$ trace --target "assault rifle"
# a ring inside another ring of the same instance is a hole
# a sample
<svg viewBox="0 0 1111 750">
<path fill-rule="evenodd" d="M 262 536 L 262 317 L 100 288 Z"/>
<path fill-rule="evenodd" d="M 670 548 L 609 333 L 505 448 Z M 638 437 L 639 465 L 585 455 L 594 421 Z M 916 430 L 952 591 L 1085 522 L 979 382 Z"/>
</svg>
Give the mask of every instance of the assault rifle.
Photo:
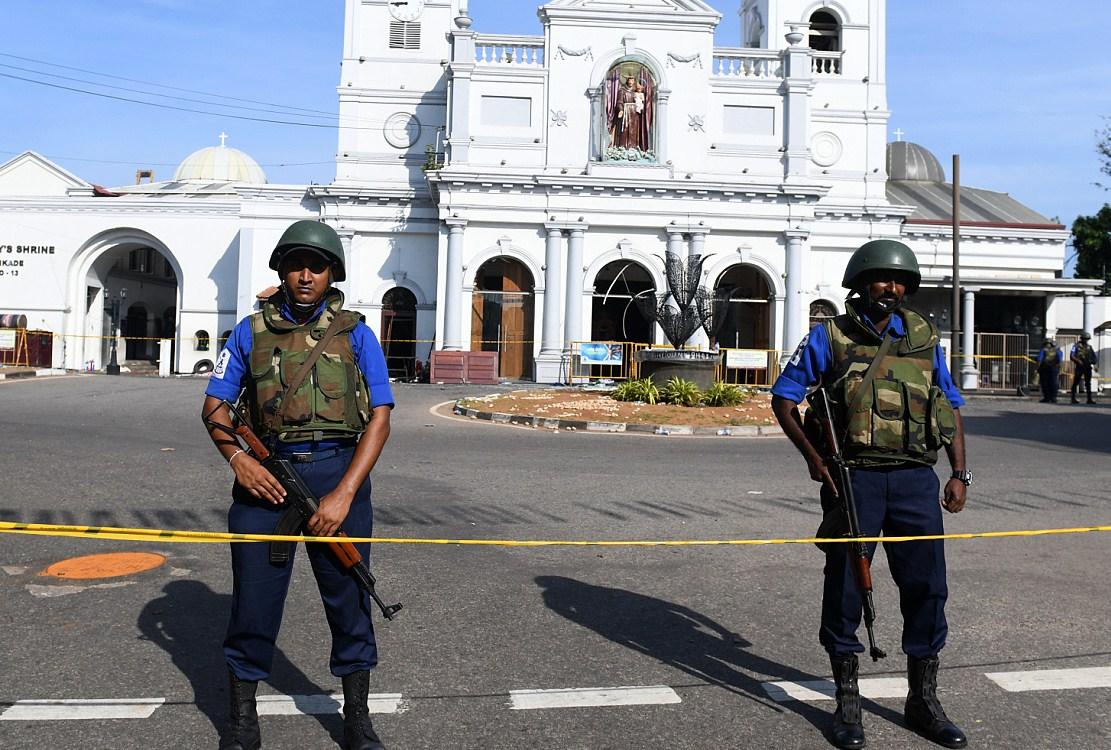
<svg viewBox="0 0 1111 750">
<path fill-rule="evenodd" d="M 286 536 L 301 534 L 306 524 L 319 509 L 319 500 L 304 482 L 289 460 L 277 457 L 271 453 L 253 432 L 235 405 L 223 400 L 220 405 L 226 406 L 233 417 L 234 426 L 230 428 L 211 419 L 212 414 L 206 415 L 205 422 L 210 428 L 218 429 L 243 443 L 250 454 L 275 477 L 286 491 L 285 502 L 289 507 L 278 523 L 275 534 Z M 350 572 L 379 608 L 386 619 L 391 621 L 402 608 L 402 604 L 386 605 L 376 591 L 376 579 L 363 562 L 363 558 L 355 546 L 349 542 L 328 543 L 343 568 Z M 287 560 L 289 553 L 285 550 L 276 551 L 272 547 L 271 560 L 277 562 Z M 335 536 L 346 537 L 346 533 L 339 531 Z"/>
<path fill-rule="evenodd" d="M 857 541 L 863 537 L 858 518 L 856 503 L 848 467 L 841 452 L 828 394 L 824 388 L 819 388 L 807 397 L 811 409 L 815 410 L 822 437 L 825 463 L 835 483 L 844 519 L 848 527 L 848 536 Z M 873 588 L 866 543 L 859 541 L 848 542 L 855 580 L 862 596 L 863 616 L 870 647 L 869 654 L 874 662 L 886 657 L 886 653 L 877 647 L 873 630 L 876 614 L 872 593 Z"/>
</svg>

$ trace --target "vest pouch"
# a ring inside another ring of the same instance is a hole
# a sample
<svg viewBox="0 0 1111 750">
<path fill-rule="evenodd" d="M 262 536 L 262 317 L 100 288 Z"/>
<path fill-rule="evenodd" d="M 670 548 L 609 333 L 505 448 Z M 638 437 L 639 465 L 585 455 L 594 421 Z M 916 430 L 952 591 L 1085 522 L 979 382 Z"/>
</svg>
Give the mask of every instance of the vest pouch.
<svg viewBox="0 0 1111 750">
<path fill-rule="evenodd" d="M 912 455 L 926 455 L 931 450 L 928 424 L 931 406 L 930 399 L 930 389 L 920 384 L 903 381 L 903 386 L 907 417 L 905 450 Z"/>
<path fill-rule="evenodd" d="M 311 421 L 313 416 L 312 389 L 313 377 L 307 377 L 295 392 L 287 398 L 288 405 L 283 405 L 286 411 L 286 417 L 284 421 L 285 425 L 294 425 L 305 424 Z M 300 351 L 282 351 L 279 368 L 282 393 L 287 388 L 294 375 L 308 357 L 310 352 L 304 350 Z"/>
<path fill-rule="evenodd" d="M 951 444 L 956 434 L 956 414 L 950 402 L 944 392 L 938 386 L 931 386 L 929 393 L 930 405 L 929 410 L 930 417 L 929 424 L 929 445 L 931 449 L 937 449 L 943 446 Z"/>
<path fill-rule="evenodd" d="M 346 421 L 347 414 L 345 397 L 349 387 L 347 367 L 340 356 L 323 352 L 314 365 L 313 380 L 317 386 L 316 401 L 316 416 L 318 420 L 342 424 Z"/>
<path fill-rule="evenodd" d="M 884 451 L 903 452 L 905 443 L 905 426 L 904 417 L 906 409 L 901 382 L 876 379 L 872 384 L 874 395 L 872 417 L 871 445 Z"/>
</svg>

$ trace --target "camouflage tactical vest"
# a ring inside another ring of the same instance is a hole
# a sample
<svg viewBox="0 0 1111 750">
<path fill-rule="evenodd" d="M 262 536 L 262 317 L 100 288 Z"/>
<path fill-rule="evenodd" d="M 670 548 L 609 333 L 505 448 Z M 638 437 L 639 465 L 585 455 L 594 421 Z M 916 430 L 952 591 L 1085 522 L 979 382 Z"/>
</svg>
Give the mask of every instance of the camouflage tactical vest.
<svg viewBox="0 0 1111 750">
<path fill-rule="evenodd" d="M 897 314 L 903 319 L 906 334 L 892 343 L 878 367 L 873 381 L 864 394 L 856 411 L 848 414 L 866 372 L 879 350 L 882 338 L 849 304 L 846 313 L 826 322 L 834 362 L 830 394 L 836 410 L 835 417 L 843 432 L 843 450 L 847 463 L 853 466 L 891 466 L 909 463 L 932 465 L 936 462 L 938 449 L 952 442 L 956 432 L 956 418 L 953 407 L 941 389 L 933 385 L 934 357 L 939 334 L 929 321 L 916 312 L 905 308 Z"/>
<path fill-rule="evenodd" d="M 1041 363 L 1039 363 L 1039 368 L 1057 368 L 1060 364 L 1058 360 L 1059 352 L 1057 346 L 1044 346 L 1042 350 L 1043 356 Z"/>
<path fill-rule="evenodd" d="M 1076 352 L 1074 356 L 1080 363 L 1080 367 L 1088 367 L 1093 365 L 1096 360 L 1093 347 L 1082 341 L 1076 343 Z"/>
<path fill-rule="evenodd" d="M 302 325 L 287 320 L 280 315 L 281 295 L 276 295 L 264 303 L 261 311 L 250 316 L 253 341 L 250 358 L 251 382 L 246 391 L 246 399 L 253 428 L 260 437 L 274 437 L 283 442 L 350 438 L 361 434 L 369 421 L 369 400 L 362 375 L 356 363 L 349 334 L 361 319 L 358 314 L 342 310 L 343 294 L 334 288 L 328 293 L 326 307 L 318 319 Z M 339 319 L 338 332 L 326 347 L 301 385 L 290 397 L 284 420 L 279 414 L 282 404 L 281 398 L 294 374 L 324 335 L 333 318 Z"/>
</svg>

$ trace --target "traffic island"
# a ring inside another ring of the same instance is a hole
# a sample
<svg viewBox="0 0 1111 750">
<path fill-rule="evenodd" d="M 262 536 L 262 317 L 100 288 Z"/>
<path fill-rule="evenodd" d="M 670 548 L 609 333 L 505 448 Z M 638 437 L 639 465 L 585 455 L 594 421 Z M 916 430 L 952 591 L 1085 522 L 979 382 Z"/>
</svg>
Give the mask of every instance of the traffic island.
<svg viewBox="0 0 1111 750">
<path fill-rule="evenodd" d="M 456 415 L 489 422 L 548 430 L 669 435 L 706 435 L 726 437 L 782 436 L 771 410 L 769 394 L 759 393 L 740 405 L 726 407 L 686 406 L 615 401 L 608 392 L 564 388 L 560 389 L 522 390 L 461 399 L 454 404 L 453 411 Z"/>
</svg>

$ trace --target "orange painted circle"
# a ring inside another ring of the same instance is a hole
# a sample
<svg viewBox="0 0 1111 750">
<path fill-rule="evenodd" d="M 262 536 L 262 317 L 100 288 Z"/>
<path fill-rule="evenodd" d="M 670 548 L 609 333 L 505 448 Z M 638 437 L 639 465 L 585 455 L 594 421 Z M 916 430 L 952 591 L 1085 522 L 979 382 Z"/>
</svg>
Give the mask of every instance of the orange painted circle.
<svg viewBox="0 0 1111 750">
<path fill-rule="evenodd" d="M 82 580 L 118 577 L 138 573 L 159 567 L 165 563 L 166 557 L 157 553 L 135 552 L 119 552 L 76 557 L 56 562 L 47 567 L 39 575 L 65 579 Z"/>
</svg>

